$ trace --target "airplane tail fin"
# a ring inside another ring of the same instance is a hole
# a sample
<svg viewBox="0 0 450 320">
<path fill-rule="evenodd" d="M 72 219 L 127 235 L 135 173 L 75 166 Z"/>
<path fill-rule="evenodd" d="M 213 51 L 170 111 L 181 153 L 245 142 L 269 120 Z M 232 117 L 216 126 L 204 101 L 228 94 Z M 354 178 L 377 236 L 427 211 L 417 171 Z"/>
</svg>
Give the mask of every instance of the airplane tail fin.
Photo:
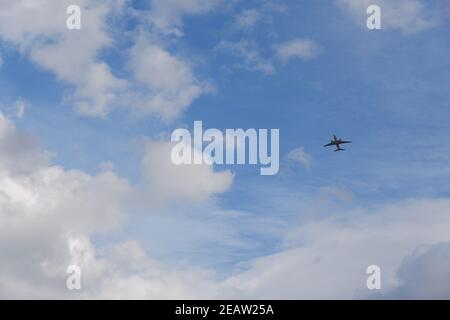
<svg viewBox="0 0 450 320">
<path fill-rule="evenodd" d="M 333 151 L 337 152 L 340 151 L 345 151 L 345 149 L 340 148 Z"/>
</svg>

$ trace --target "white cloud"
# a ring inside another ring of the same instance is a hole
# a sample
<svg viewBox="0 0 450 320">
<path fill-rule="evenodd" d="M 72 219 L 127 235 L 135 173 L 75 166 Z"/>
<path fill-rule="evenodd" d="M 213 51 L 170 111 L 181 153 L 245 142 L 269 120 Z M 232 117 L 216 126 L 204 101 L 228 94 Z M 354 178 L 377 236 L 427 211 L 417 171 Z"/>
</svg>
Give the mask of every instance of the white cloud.
<svg viewBox="0 0 450 320">
<path fill-rule="evenodd" d="M 0 7 L 0 38 L 17 47 L 33 61 L 42 68 L 54 72 L 59 79 L 75 87 L 74 92 L 69 98 L 81 113 L 97 116 L 105 116 L 109 112 L 117 97 L 117 91 L 124 88 L 125 83 L 113 75 L 107 65 L 98 58 L 100 51 L 112 45 L 113 41 L 107 31 L 107 17 L 115 12 L 123 4 L 122 0 L 106 3 L 100 0 L 94 1 L 79 0 L 78 4 L 82 7 L 82 29 L 74 31 L 66 28 L 65 20 L 67 19 L 66 8 L 73 3 L 69 0 L 47 2 L 43 0 L 30 1 L 20 0 L 18 1 L 3 1 Z"/>
<path fill-rule="evenodd" d="M 303 147 L 299 147 L 297 148 L 292 150 L 287 154 L 286 159 L 289 161 L 291 161 L 299 164 L 306 168 L 310 168 L 312 161 L 312 157 L 310 154 L 306 153 Z"/>
<path fill-rule="evenodd" d="M 137 241 L 130 241 L 103 248 L 97 246 L 89 239 L 100 232 L 111 231 L 121 225 L 136 190 L 127 181 L 106 170 L 94 176 L 77 170 L 66 170 L 62 167 L 51 165 L 46 153 L 17 131 L 13 124 L 0 113 L 0 150 L 2 154 L 0 165 L 0 283 L 0 297 L 9 299 L 20 298 L 171 298 L 215 296 L 217 288 L 214 281 L 214 272 L 210 270 L 186 267 L 182 270 L 165 265 L 148 257 Z M 169 144 L 153 144 L 154 149 L 149 149 L 144 160 L 144 166 L 155 187 L 154 191 L 171 192 L 174 198 L 201 200 L 212 193 L 225 191 L 233 179 L 229 173 L 214 173 L 210 167 L 173 169 L 166 165 L 164 155 Z M 72 292 L 65 289 L 67 265 L 80 265 L 82 272 L 82 292 Z M 160 170 L 160 176 L 155 172 Z"/>
<path fill-rule="evenodd" d="M 397 29 L 405 33 L 411 33 L 420 31 L 437 25 L 440 19 L 438 13 L 431 9 L 426 1 L 418 0 L 398 0 L 394 1 L 384 0 L 373 1 L 369 0 L 337 0 L 338 4 L 349 12 L 357 21 L 362 27 L 366 28 L 366 21 L 368 16 L 366 10 L 369 5 L 376 4 L 380 6 L 381 10 L 382 28 L 388 28 Z"/>
<path fill-rule="evenodd" d="M 421 247 L 412 254 L 404 258 L 397 272 L 397 277 L 399 282 L 399 286 L 381 297 L 401 299 L 450 299 L 450 242 L 436 244 L 432 246 Z"/>
<path fill-rule="evenodd" d="M 197 165 L 174 165 L 171 161 L 171 151 L 173 144 L 164 142 L 149 142 L 147 146 L 145 155 L 143 161 L 143 168 L 144 174 L 148 180 L 153 200 L 157 203 L 162 203 L 168 201 L 177 201 L 181 200 L 199 202 L 205 201 L 214 194 L 225 192 L 231 187 L 233 180 L 233 176 L 230 171 L 215 172 L 212 165 L 205 164 Z M 199 152 L 193 148 L 191 152 Z"/>
<path fill-rule="evenodd" d="M 277 57 L 283 61 L 286 61 L 290 59 L 297 58 L 304 60 L 310 60 L 316 57 L 319 53 L 319 49 L 318 45 L 314 41 L 307 39 L 294 39 L 289 41 L 281 43 L 276 46 L 276 51 Z"/>
<path fill-rule="evenodd" d="M 224 282 L 223 289 L 227 297 L 308 299 L 315 298 L 360 298 L 369 297 L 372 292 L 366 289 L 366 267 L 375 263 L 380 266 L 382 271 L 382 289 L 381 294 L 390 292 L 400 284 L 397 271 L 405 256 L 409 255 L 418 247 L 450 240 L 448 229 L 450 225 L 450 199 L 430 199 L 428 200 L 414 200 L 391 205 L 386 205 L 374 210 L 363 210 L 359 212 L 341 212 L 323 220 L 307 222 L 287 234 L 284 243 L 285 249 L 279 253 L 257 259 L 249 264 L 247 271 L 231 277 Z M 436 273 L 430 284 L 436 285 L 443 273 Z M 444 289 L 441 298 L 448 298 L 447 293 Z M 414 281 L 411 276 L 407 281 Z M 440 292 L 437 287 L 434 292 Z"/>
<path fill-rule="evenodd" d="M 211 85 L 199 81 L 194 75 L 189 63 L 169 53 L 165 48 L 161 39 L 148 33 L 139 32 L 130 51 L 130 67 L 135 79 L 126 79 L 115 76 L 107 63 L 101 60 L 101 54 L 106 50 L 115 50 L 115 17 L 119 17 L 128 11 L 127 1 L 119 0 L 110 1 L 96 0 L 92 1 L 80 0 L 77 4 L 81 6 L 82 20 L 82 30 L 70 30 L 66 29 L 66 6 L 73 4 L 70 0 L 54 1 L 37 0 L 32 3 L 25 0 L 18 1 L 3 1 L 0 5 L 0 39 L 14 46 L 40 67 L 54 73 L 58 79 L 73 87 L 72 91 L 65 95 L 65 101 L 73 104 L 79 113 L 90 116 L 105 117 L 113 110 L 119 107 L 126 108 L 139 115 L 150 115 L 160 117 L 166 120 L 172 120 L 185 110 L 197 98 L 204 93 L 212 90 Z M 182 1 L 152 1 L 152 10 L 147 12 L 159 27 L 180 26 L 182 15 L 205 13 L 215 6 L 213 1 L 190 0 Z M 142 84 L 146 86 L 145 90 L 141 90 Z M 157 33 L 159 29 L 150 31 Z"/>
<path fill-rule="evenodd" d="M 95 262 L 102 262 L 103 268 L 102 281 L 97 280 L 95 283 L 98 289 L 98 293 L 89 292 L 91 297 L 98 297 L 108 299 L 181 299 L 188 296 L 194 299 L 203 298 L 215 295 L 217 289 L 212 280 L 215 274 L 212 270 L 187 267 L 183 270 L 172 269 L 148 257 L 138 242 L 130 241 L 109 249 L 101 260 Z"/>
<path fill-rule="evenodd" d="M 124 204 L 131 190 L 127 182 L 108 171 L 94 176 L 75 170 L 68 171 L 58 166 L 50 165 L 48 154 L 37 147 L 31 138 L 18 132 L 10 121 L 0 114 L 0 150 L 2 155 L 0 163 L 0 259 L 2 263 L 0 267 L 0 296 L 12 298 L 21 296 L 36 297 L 50 295 L 56 296 L 56 292 L 64 294 L 60 289 L 65 275 L 65 268 L 70 264 L 71 254 L 68 246 L 73 239 L 87 239 L 91 234 L 110 230 L 118 226 L 122 218 Z"/>
<path fill-rule="evenodd" d="M 51 165 L 45 153 L 23 138 L 10 121 L 2 116 L 0 120 L 0 150 L 3 156 L 0 165 L 0 280 L 0 298 L 169 298 L 173 299 L 218 298 L 358 298 L 372 296 L 365 287 L 367 265 L 378 264 L 382 271 L 382 295 L 397 297 L 428 297 L 448 298 L 449 289 L 441 284 L 448 279 L 448 245 L 435 246 L 428 250 L 414 251 L 423 246 L 433 246 L 440 242 L 450 242 L 449 225 L 450 199 L 413 200 L 380 206 L 370 210 L 358 209 L 338 211 L 326 218 L 305 221 L 285 234 L 280 252 L 252 260 L 246 266 L 245 271 L 238 271 L 224 280 L 219 280 L 213 269 L 186 267 L 182 269 L 155 260 L 148 256 L 137 241 L 128 241 L 103 248 L 94 244 L 90 238 L 99 232 L 110 231 L 119 226 L 129 208 L 128 204 L 134 191 L 127 181 L 108 171 L 95 175 Z M 170 164 L 170 144 L 162 142 L 149 143 L 143 161 L 143 169 L 157 197 L 193 201 L 201 201 L 215 193 L 227 190 L 232 182 L 232 175 L 228 172 L 217 173 L 209 166 L 190 166 L 186 168 L 173 168 Z M 64 288 L 67 265 L 76 264 L 82 268 L 83 291 L 71 292 Z"/>
<path fill-rule="evenodd" d="M 155 114 L 160 116 L 165 120 L 171 120 L 177 116 L 182 112 L 197 98 L 202 94 L 212 90 L 211 86 L 196 79 L 188 63 L 174 56 L 153 40 L 147 39 L 145 35 L 141 35 L 132 49 L 131 53 L 129 65 L 137 82 L 145 85 L 146 89 L 143 94 L 133 98 L 131 100 L 137 112 L 143 114 Z"/>
<path fill-rule="evenodd" d="M 2 156 L 0 158 L 0 173 L 7 175 L 26 174 L 33 170 L 44 167 L 48 164 L 51 154 L 40 150 L 35 141 L 30 137 L 21 133 L 16 131 L 14 124 L 1 113 L 0 114 L 0 152 Z"/>
</svg>

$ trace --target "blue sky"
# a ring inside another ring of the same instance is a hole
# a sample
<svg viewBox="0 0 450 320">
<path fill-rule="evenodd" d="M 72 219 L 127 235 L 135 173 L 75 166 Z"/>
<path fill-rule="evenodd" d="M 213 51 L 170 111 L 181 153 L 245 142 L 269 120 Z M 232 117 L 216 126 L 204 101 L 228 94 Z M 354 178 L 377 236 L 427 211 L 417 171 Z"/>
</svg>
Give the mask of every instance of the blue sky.
<svg viewBox="0 0 450 320">
<path fill-rule="evenodd" d="M 126 198 L 120 225 L 109 233 L 81 230 L 98 253 L 133 239 L 145 254 L 165 265 L 161 272 L 186 268 L 213 270 L 214 274 L 212 296 L 253 297 L 271 297 L 271 290 L 283 297 L 365 297 L 362 266 L 360 275 L 353 277 L 347 289 L 332 281 L 329 290 L 319 281 L 303 286 L 275 287 L 265 273 L 291 253 L 299 260 L 296 270 L 309 270 L 308 255 L 333 253 L 333 244 L 320 246 L 328 238 L 321 233 L 336 233 L 336 253 L 341 249 L 339 239 L 348 245 L 337 261 L 351 260 L 349 254 L 366 258 L 362 252 L 351 253 L 354 243 L 368 241 L 363 232 L 353 240 L 343 240 L 363 230 L 392 240 L 392 250 L 386 254 L 382 248 L 390 243 L 380 243 L 375 255 L 388 270 L 386 296 L 405 294 L 396 281 L 396 270 L 402 267 L 403 257 L 414 254 L 416 247 L 433 245 L 450 240 L 432 228 L 444 228 L 449 192 L 450 158 L 449 135 L 450 68 L 449 7 L 447 1 L 373 1 L 381 6 L 383 29 L 370 31 L 365 26 L 367 0 L 307 1 L 272 0 L 250 1 L 114 1 L 114 6 L 102 1 L 73 1 L 82 7 L 83 17 L 100 23 L 83 25 L 82 30 L 68 31 L 56 22 L 65 20 L 64 4 L 21 10 L 21 3 L 0 5 L 0 48 L 3 63 L 0 68 L 1 110 L 17 130 L 32 137 L 42 150 L 49 150 L 54 155 L 46 167 L 61 166 L 69 176 L 73 169 L 96 180 L 101 172 L 110 172 L 134 190 Z M 148 141 L 166 141 L 175 128 L 193 128 L 194 120 L 202 120 L 204 128 L 280 128 L 280 172 L 274 176 L 259 176 L 259 166 L 217 166 L 193 173 L 164 173 L 164 165 L 153 169 L 143 169 L 146 157 L 157 157 L 162 151 Z M 336 153 L 322 147 L 334 134 L 353 141 L 346 152 Z M 48 44 L 39 42 L 43 37 L 65 50 L 64 41 L 74 44 L 61 65 Z M 402 236 L 404 232 L 414 233 L 431 210 L 439 216 L 429 218 L 431 229 L 412 240 Z M 280 54 L 281 45 L 295 42 L 306 43 L 307 49 L 283 58 Z M 34 28 L 21 12 L 36 9 L 36 15 L 56 14 L 55 22 L 38 19 Z M 185 193 L 160 196 L 158 191 L 178 187 L 175 181 L 199 194 Z M 76 103 L 87 101 L 89 110 L 104 99 L 108 99 L 101 112 L 80 111 Z M 158 94 L 169 96 L 166 110 L 147 102 Z M 288 159 L 288 153 L 300 148 L 308 158 L 308 164 Z M 108 67 L 100 81 L 90 72 L 101 65 Z M 17 101 L 25 101 L 27 107 L 23 116 L 15 116 Z M 204 173 L 212 185 L 189 185 Z M 188 91 L 199 89 L 191 99 L 183 100 Z M 6 24 L 15 19 L 19 27 L 14 31 Z M 171 186 L 163 178 L 172 175 L 176 185 Z M 196 297 L 198 293 L 187 290 L 182 297 Z M 146 269 L 140 273 L 144 288 L 147 280 Z M 385 236 L 378 228 L 387 224 Z M 74 202 L 84 201 L 69 193 Z M 28 31 L 32 41 L 23 40 Z M 169 117 L 166 112 L 167 108 L 175 110 Z M 124 282 L 134 273 L 128 270 Z M 342 275 L 337 266 L 335 278 Z M 103 210 L 100 202 L 94 211 Z M 39 287 L 30 280 L 30 288 Z M 410 210 L 412 222 L 406 221 Z M 61 294 L 50 290 L 49 296 Z"/>
</svg>

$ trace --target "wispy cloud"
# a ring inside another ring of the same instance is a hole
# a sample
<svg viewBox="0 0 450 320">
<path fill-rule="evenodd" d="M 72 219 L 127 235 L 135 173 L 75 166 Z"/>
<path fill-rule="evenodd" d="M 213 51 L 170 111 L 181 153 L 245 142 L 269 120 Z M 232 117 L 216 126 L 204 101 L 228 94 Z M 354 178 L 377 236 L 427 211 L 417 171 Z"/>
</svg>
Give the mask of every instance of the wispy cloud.
<svg viewBox="0 0 450 320">
<path fill-rule="evenodd" d="M 268 75 L 272 74 L 276 71 L 271 61 L 262 57 L 258 47 L 255 41 L 247 39 L 243 39 L 238 42 L 234 42 L 223 40 L 216 46 L 216 49 L 223 51 L 228 52 L 237 57 L 243 60 L 241 61 L 243 62 L 236 64 L 240 67 L 253 71 L 258 71 Z"/>
<path fill-rule="evenodd" d="M 304 39 L 298 38 L 278 44 L 276 46 L 276 53 L 277 57 L 284 62 L 289 61 L 287 60 L 298 58 L 307 61 L 317 57 L 320 51 L 318 44 L 314 41 L 309 39 Z"/>
<path fill-rule="evenodd" d="M 311 166 L 312 162 L 313 159 L 311 155 L 306 152 L 303 147 L 299 147 L 297 148 L 292 150 L 287 154 L 286 159 L 292 163 L 296 163 L 306 168 L 308 168 Z"/>
<path fill-rule="evenodd" d="M 234 42 L 223 40 L 216 46 L 216 50 L 227 52 L 240 59 L 242 61 L 237 63 L 237 67 L 244 68 L 251 71 L 257 71 L 269 75 L 275 73 L 276 69 L 276 64 L 280 61 L 284 63 L 296 58 L 306 61 L 312 60 L 318 56 L 320 51 L 318 45 L 315 41 L 307 39 L 295 39 L 274 45 L 274 53 L 272 52 L 264 56 L 261 49 L 255 40 L 246 38 L 236 42 Z"/>
<path fill-rule="evenodd" d="M 252 31 L 256 29 L 259 25 L 265 23 L 269 24 L 273 22 L 274 18 L 277 14 L 282 14 L 287 12 L 286 7 L 278 1 L 270 0 L 264 0 L 260 1 L 260 5 L 250 8 L 246 8 L 234 15 L 233 20 L 232 28 L 236 31 Z"/>
<path fill-rule="evenodd" d="M 246 9 L 234 17 L 234 27 L 237 29 L 243 30 L 247 30 L 252 28 L 256 26 L 260 21 L 264 19 L 264 17 L 260 10 L 254 8 L 252 9 Z"/>
</svg>

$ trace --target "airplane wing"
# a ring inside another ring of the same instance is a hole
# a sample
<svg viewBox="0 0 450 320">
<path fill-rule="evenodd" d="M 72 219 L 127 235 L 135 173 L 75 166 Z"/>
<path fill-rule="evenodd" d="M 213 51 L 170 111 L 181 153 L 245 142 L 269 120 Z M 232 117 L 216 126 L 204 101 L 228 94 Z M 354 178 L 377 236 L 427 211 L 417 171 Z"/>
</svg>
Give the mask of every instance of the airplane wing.
<svg viewBox="0 0 450 320">
<path fill-rule="evenodd" d="M 325 145 L 323 146 L 326 147 L 334 145 L 334 143 L 330 143 Z"/>
<path fill-rule="evenodd" d="M 342 144 L 353 143 L 351 141 L 341 141 L 340 144 Z"/>
</svg>

